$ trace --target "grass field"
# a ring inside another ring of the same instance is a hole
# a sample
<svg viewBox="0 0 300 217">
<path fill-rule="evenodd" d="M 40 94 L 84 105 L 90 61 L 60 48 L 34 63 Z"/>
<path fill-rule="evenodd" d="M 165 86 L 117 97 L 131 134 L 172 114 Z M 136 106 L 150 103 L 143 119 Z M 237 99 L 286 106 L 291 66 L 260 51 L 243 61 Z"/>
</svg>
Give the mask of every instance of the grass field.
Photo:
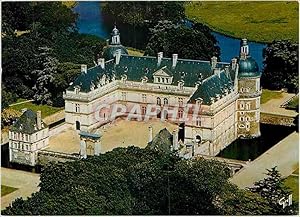
<svg viewBox="0 0 300 217">
<path fill-rule="evenodd" d="M 299 104 L 299 96 L 295 97 L 288 103 L 286 107 L 287 109 L 291 109 L 296 110 L 298 108 Z"/>
<path fill-rule="evenodd" d="M 127 47 L 128 54 L 134 56 L 143 56 L 144 55 L 144 51 L 129 47 Z"/>
<path fill-rule="evenodd" d="M 287 178 L 284 182 L 284 184 L 292 190 L 292 195 L 293 201 L 299 201 L 299 177 L 297 176 L 292 176 L 292 175 L 288 177 Z"/>
<path fill-rule="evenodd" d="M 42 114 L 42 118 L 46 117 L 55 113 L 65 108 L 59 108 L 46 105 L 37 105 L 31 102 L 26 102 L 26 103 L 10 106 L 10 108 L 20 111 L 24 108 L 31 109 L 31 110 L 36 112 L 36 111 L 40 110 Z"/>
<path fill-rule="evenodd" d="M 261 100 L 261 104 L 263 104 L 272 99 L 282 98 L 280 97 L 282 97 L 282 93 L 278 91 L 274 91 L 266 89 L 263 89 L 262 91 Z"/>
<path fill-rule="evenodd" d="M 17 188 L 10 187 L 5 185 L 1 185 L 1 197 L 13 192 L 17 190 Z"/>
<path fill-rule="evenodd" d="M 62 1 L 62 5 L 63 4 L 70 8 L 75 7 L 75 5 L 78 3 L 75 1 Z"/>
<path fill-rule="evenodd" d="M 285 39 L 290 39 L 293 41 L 298 41 L 298 1 L 290 2 L 252 2 L 238 1 L 234 2 L 230 1 L 216 2 L 187 2 L 185 5 L 185 12 L 188 18 L 188 19 L 204 23 L 216 31 L 232 37 L 241 38 L 246 38 L 252 41 L 265 42 L 270 42 L 274 40 Z"/>
</svg>

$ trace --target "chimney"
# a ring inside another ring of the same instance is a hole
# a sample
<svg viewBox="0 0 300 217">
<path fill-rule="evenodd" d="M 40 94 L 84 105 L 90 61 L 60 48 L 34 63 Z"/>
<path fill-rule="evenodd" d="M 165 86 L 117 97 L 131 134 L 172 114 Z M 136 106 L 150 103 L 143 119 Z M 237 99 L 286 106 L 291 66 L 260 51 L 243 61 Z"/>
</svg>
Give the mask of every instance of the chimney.
<svg viewBox="0 0 300 217">
<path fill-rule="evenodd" d="M 116 52 L 115 58 L 116 56 L 116 60 L 115 64 L 118 65 L 120 61 L 121 55 L 121 49 L 118 49 Z"/>
<path fill-rule="evenodd" d="M 216 75 L 220 78 L 221 69 L 219 68 L 214 68 L 214 70 L 213 70 L 215 75 Z"/>
<path fill-rule="evenodd" d="M 98 65 L 100 65 L 103 70 L 105 67 L 105 59 L 103 58 L 99 58 L 97 61 Z"/>
<path fill-rule="evenodd" d="M 163 56 L 163 52 L 159 52 L 158 55 L 158 60 L 157 65 L 160 66 Z"/>
<path fill-rule="evenodd" d="M 217 57 L 213 56 L 211 59 L 211 64 L 212 68 L 216 68 L 217 62 Z"/>
<path fill-rule="evenodd" d="M 178 131 L 177 130 L 173 130 L 173 134 L 172 132 L 173 136 L 173 150 L 177 151 L 179 149 L 178 136 Z"/>
<path fill-rule="evenodd" d="M 153 139 L 153 130 L 152 126 L 149 126 L 149 138 L 148 142 L 151 142 Z"/>
<path fill-rule="evenodd" d="M 175 68 L 177 64 L 178 56 L 178 54 L 172 54 L 172 67 Z"/>
<path fill-rule="evenodd" d="M 237 59 L 236 58 L 232 58 L 231 62 L 231 66 L 233 70 L 235 70 L 237 65 Z"/>
<path fill-rule="evenodd" d="M 85 73 L 86 75 L 87 71 L 87 65 L 83 64 L 81 66 L 81 73 Z"/>
<path fill-rule="evenodd" d="M 37 111 L 36 116 L 37 114 L 37 127 L 39 131 L 42 127 L 41 111 Z"/>
</svg>

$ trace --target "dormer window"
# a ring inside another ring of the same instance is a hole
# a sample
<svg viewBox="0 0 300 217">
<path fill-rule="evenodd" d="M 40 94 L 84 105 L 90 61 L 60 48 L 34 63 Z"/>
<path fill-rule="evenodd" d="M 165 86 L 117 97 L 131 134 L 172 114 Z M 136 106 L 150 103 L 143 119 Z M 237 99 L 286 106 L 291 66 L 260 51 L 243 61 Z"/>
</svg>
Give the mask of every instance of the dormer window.
<svg viewBox="0 0 300 217">
<path fill-rule="evenodd" d="M 173 76 L 171 76 L 172 73 L 165 67 L 164 67 L 160 69 L 153 74 L 154 82 L 154 83 L 167 84 L 171 84 L 172 82 Z"/>
<path fill-rule="evenodd" d="M 178 83 L 178 87 L 181 91 L 182 90 L 184 85 L 184 81 L 182 80 L 181 79 Z"/>
<path fill-rule="evenodd" d="M 77 86 L 74 88 L 75 94 L 79 94 L 80 90 L 81 89 Z"/>
</svg>

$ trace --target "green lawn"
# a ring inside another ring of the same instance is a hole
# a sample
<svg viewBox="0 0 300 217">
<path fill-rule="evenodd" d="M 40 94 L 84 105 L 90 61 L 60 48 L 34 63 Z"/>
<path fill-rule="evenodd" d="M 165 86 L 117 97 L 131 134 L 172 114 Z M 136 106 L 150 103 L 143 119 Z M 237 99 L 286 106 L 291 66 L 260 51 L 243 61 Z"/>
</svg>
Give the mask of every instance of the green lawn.
<svg viewBox="0 0 300 217">
<path fill-rule="evenodd" d="M 17 188 L 9 187 L 10 186 L 1 185 L 1 197 L 13 192 L 17 190 Z"/>
<path fill-rule="evenodd" d="M 299 104 L 299 96 L 295 97 L 288 103 L 286 107 L 287 109 L 291 109 L 296 110 L 298 108 Z"/>
<path fill-rule="evenodd" d="M 144 55 L 144 51 L 129 47 L 127 47 L 128 54 L 134 56 L 143 56 Z"/>
<path fill-rule="evenodd" d="M 75 1 L 62 1 L 62 4 L 66 5 L 67 7 L 72 8 L 76 6 L 77 2 Z"/>
<path fill-rule="evenodd" d="M 278 91 L 274 91 L 266 89 L 263 89 L 262 91 L 261 100 L 261 104 L 263 104 L 272 99 L 282 98 L 280 97 L 282 97 L 282 93 Z"/>
<path fill-rule="evenodd" d="M 22 104 L 10 106 L 10 108 L 20 111 L 24 108 L 30 109 L 36 112 L 36 111 L 40 110 L 42 114 L 42 118 L 46 117 L 59 111 L 65 108 L 59 108 L 46 105 L 38 105 L 31 102 L 27 102 Z"/>
<path fill-rule="evenodd" d="M 260 2 L 230 1 L 198 2 L 187 2 L 185 5 L 185 12 L 188 18 L 206 24 L 216 31 L 233 37 L 242 38 L 246 38 L 253 41 L 264 42 L 270 42 L 274 40 L 286 39 L 290 39 L 293 41 L 298 41 L 298 1 L 290 2 L 270 2 L 264 1 Z"/>
<path fill-rule="evenodd" d="M 293 201 L 299 201 L 299 177 L 295 176 L 289 176 L 284 182 L 286 186 L 290 188 L 292 191 L 292 195 Z"/>
</svg>

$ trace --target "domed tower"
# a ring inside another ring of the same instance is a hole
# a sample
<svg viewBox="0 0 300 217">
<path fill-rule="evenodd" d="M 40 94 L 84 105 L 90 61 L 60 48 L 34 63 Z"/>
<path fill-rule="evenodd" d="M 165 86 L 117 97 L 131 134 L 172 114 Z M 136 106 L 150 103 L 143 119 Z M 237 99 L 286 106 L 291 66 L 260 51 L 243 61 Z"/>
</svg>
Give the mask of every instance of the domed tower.
<svg viewBox="0 0 300 217">
<path fill-rule="evenodd" d="M 125 54 L 128 55 L 128 52 L 125 47 L 121 45 L 120 36 L 120 32 L 116 27 L 116 25 L 112 31 L 111 36 L 111 40 L 110 44 L 109 44 L 104 48 L 103 53 L 103 58 L 104 56 L 105 60 L 109 60 L 114 58 L 116 54 L 116 51 L 120 49 L 121 50 L 121 54 Z"/>
<path fill-rule="evenodd" d="M 238 76 L 238 86 L 239 98 L 237 101 L 237 133 L 238 137 L 245 138 L 250 138 L 257 137 L 261 135 L 260 130 L 260 95 L 261 97 L 260 80 L 261 74 L 259 70 L 257 62 L 250 56 L 249 47 L 246 39 L 242 39 L 241 44 L 239 61 Z"/>
</svg>

